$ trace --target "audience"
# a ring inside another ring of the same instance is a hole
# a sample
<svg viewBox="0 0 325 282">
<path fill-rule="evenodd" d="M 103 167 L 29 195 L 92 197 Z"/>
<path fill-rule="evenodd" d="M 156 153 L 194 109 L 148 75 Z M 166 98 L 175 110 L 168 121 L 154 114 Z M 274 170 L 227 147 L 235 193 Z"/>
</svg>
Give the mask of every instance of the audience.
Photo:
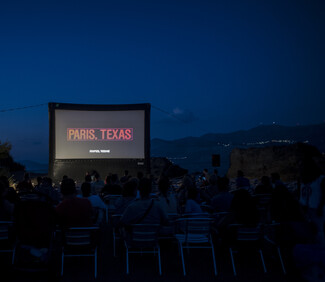
<svg viewBox="0 0 325 282">
<path fill-rule="evenodd" d="M 92 176 L 92 184 L 91 182 L 92 188 L 92 193 L 95 194 L 99 195 L 101 191 L 105 184 L 104 185 L 104 181 L 101 180 L 99 173 L 95 171 Z"/>
<path fill-rule="evenodd" d="M 177 213 L 177 201 L 175 195 L 169 192 L 170 185 L 169 180 L 167 177 L 161 177 L 158 182 L 158 187 L 159 193 L 158 197 L 160 204 L 167 214 L 168 213 Z"/>
<path fill-rule="evenodd" d="M 129 172 L 130 171 L 126 170 L 124 171 L 124 175 L 121 177 L 120 182 L 123 184 L 127 182 L 131 177 L 129 174 Z"/>
<path fill-rule="evenodd" d="M 6 199 L 7 193 L 7 188 L 5 184 L 1 181 L 0 182 L 0 221 L 9 221 L 13 220 L 14 208 L 14 204 L 13 204 Z"/>
<path fill-rule="evenodd" d="M 251 189 L 249 178 L 248 180 L 245 176 L 244 178 L 244 172 L 242 170 L 238 170 L 237 173 L 236 184 L 236 188 L 239 189 L 243 189 L 250 190 L 250 187 Z"/>
<path fill-rule="evenodd" d="M 100 224 L 104 218 L 106 206 L 104 202 L 102 200 L 98 195 L 92 195 L 91 192 L 91 183 L 87 182 L 85 182 L 81 184 L 82 197 L 89 200 L 93 209 L 93 222 L 97 223 L 95 224 Z"/>
<path fill-rule="evenodd" d="M 121 225 L 126 227 L 136 223 L 150 223 L 168 225 L 168 213 L 188 214 L 202 213 L 201 205 L 203 201 L 210 205 L 214 212 L 229 212 L 216 224 L 220 239 L 227 235 L 227 225 L 234 223 L 242 224 L 248 227 L 264 226 L 258 215 L 257 205 L 254 198 L 261 194 L 271 194 L 270 204 L 267 208 L 270 215 L 269 220 L 280 224 L 280 242 L 288 257 L 292 257 L 297 265 L 302 267 L 306 264 L 319 262 L 325 266 L 324 215 L 323 211 L 325 204 L 325 176 L 320 173 L 315 166 L 311 165 L 302 169 L 301 176 L 301 187 L 298 199 L 286 186 L 281 180 L 279 173 L 272 173 L 270 177 L 264 175 L 255 189 L 253 198 L 250 192 L 251 186 L 249 181 L 244 175 L 243 171 L 238 170 L 236 181 L 236 189 L 233 193 L 229 193 L 229 179 L 225 177 L 219 177 L 216 170 L 210 177 L 207 169 L 203 169 L 204 177 L 209 184 L 200 194 L 195 182 L 188 174 L 184 176 L 181 185 L 173 192 L 170 188 L 170 180 L 166 177 L 161 177 L 158 181 L 158 198 L 150 197 L 152 190 L 152 180 L 144 177 L 142 172 L 138 172 L 137 178 L 132 178 L 126 169 L 120 181 L 117 174 L 108 174 L 105 185 L 97 172 L 93 172 L 93 180 L 88 173 L 81 187 L 82 196 L 77 196 L 76 183 L 65 175 L 62 180 L 60 190 L 62 198 L 60 203 L 60 193 L 53 188 L 52 179 L 47 177 L 38 177 L 35 190 L 27 173 L 17 187 L 18 193 L 28 193 L 35 191 L 52 199 L 52 210 L 55 205 L 56 222 L 63 227 L 84 226 L 89 226 L 102 221 L 106 206 L 98 194 L 122 195 L 115 203 L 115 214 L 122 214 L 120 221 Z M 15 220 L 14 214 L 19 202 L 16 197 L 17 193 L 14 189 L 9 187 L 8 178 L 1 176 L 0 181 L 0 220 Z M 28 209 L 32 210 L 32 205 L 26 206 Z M 19 214 L 24 214 L 21 209 Z"/>
<path fill-rule="evenodd" d="M 43 195 L 46 195 L 52 202 L 52 204 L 57 205 L 60 201 L 60 195 L 58 191 L 54 189 L 52 184 L 52 179 L 48 177 L 44 177 L 41 182 L 40 185 L 35 187 L 35 191 Z"/>
<path fill-rule="evenodd" d="M 186 197 L 186 203 L 184 212 L 187 213 L 201 213 L 203 212 L 198 202 L 197 203 L 198 192 L 196 188 L 192 187 L 188 189 L 187 188 Z"/>
<path fill-rule="evenodd" d="M 24 180 L 18 183 L 17 187 L 15 188 L 17 189 L 19 193 L 28 193 L 33 191 L 33 186 L 30 177 L 29 173 L 25 173 L 24 176 Z"/>
<path fill-rule="evenodd" d="M 61 203 L 60 202 L 56 208 L 56 211 L 58 222 L 61 226 L 91 226 L 93 223 L 92 219 L 93 217 L 92 207 L 90 201 L 86 199 L 76 197 L 76 191 L 75 182 L 69 178 L 62 181 L 61 186 L 61 192 L 63 199 Z"/>
<path fill-rule="evenodd" d="M 7 177 L 3 175 L 1 177 L 0 175 L 0 180 L 5 187 L 6 192 L 5 193 L 5 199 L 9 201 L 10 203 L 14 205 L 18 203 L 20 199 L 19 198 L 18 194 L 14 188 L 12 187 L 10 187 L 10 183 L 9 182 L 8 177 Z"/>
<path fill-rule="evenodd" d="M 272 187 L 274 188 L 280 185 L 281 186 L 283 186 L 284 185 L 280 178 L 280 174 L 276 172 L 272 172 L 274 173 L 271 173 L 271 179 Z"/>
<path fill-rule="evenodd" d="M 126 182 L 123 186 L 122 193 L 122 197 L 118 198 L 115 203 L 115 213 L 118 214 L 122 214 L 129 205 L 135 201 L 136 194 L 138 183 L 136 179 L 130 179 L 130 180 Z"/>
<path fill-rule="evenodd" d="M 232 195 L 229 191 L 229 179 L 225 177 L 223 177 L 218 179 L 218 193 L 212 198 L 211 202 L 211 206 L 214 212 L 229 212 L 233 198 L 233 193 Z"/>
<path fill-rule="evenodd" d="M 168 222 L 167 214 L 156 199 L 150 198 L 150 194 L 152 189 L 151 180 L 145 178 L 141 178 L 139 182 L 139 186 L 140 198 L 129 205 L 124 212 L 122 216 L 120 221 L 122 225 L 126 225 L 143 223 L 144 224 L 148 223 L 153 224 L 167 224 Z"/>
<path fill-rule="evenodd" d="M 205 188 L 201 188 L 200 195 L 202 199 L 202 200 L 206 202 L 206 204 L 211 204 L 211 201 L 214 196 L 217 195 L 218 191 L 218 177 L 214 174 L 210 176 L 209 181 L 209 185 L 204 189 Z"/>
<path fill-rule="evenodd" d="M 230 208 L 234 215 L 235 223 L 242 224 L 247 226 L 252 227 L 256 226 L 258 223 L 258 216 L 256 204 L 253 198 L 250 194 L 246 189 L 239 189 L 234 192 L 233 200 L 232 200 L 231 204 L 231 208 Z"/>
<path fill-rule="evenodd" d="M 272 194 L 273 190 L 270 178 L 267 176 L 262 176 L 262 177 L 259 184 L 256 187 L 254 191 L 255 194 Z"/>
<path fill-rule="evenodd" d="M 101 195 L 121 195 L 122 193 L 122 188 L 119 182 L 118 176 L 117 174 L 113 174 L 106 178 L 106 183 L 104 187 L 103 187 L 101 191 Z"/>
</svg>

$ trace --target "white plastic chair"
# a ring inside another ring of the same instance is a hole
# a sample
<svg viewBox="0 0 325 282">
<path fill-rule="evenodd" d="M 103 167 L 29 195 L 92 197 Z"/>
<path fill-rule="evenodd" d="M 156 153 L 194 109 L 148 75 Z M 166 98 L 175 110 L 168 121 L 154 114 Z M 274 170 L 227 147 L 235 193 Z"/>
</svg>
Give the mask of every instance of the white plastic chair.
<svg viewBox="0 0 325 282">
<path fill-rule="evenodd" d="M 14 263 L 15 249 L 13 239 L 11 236 L 10 231 L 11 233 L 11 229 L 14 223 L 11 221 L 0 221 L 0 253 L 12 253 L 12 264 Z"/>
<path fill-rule="evenodd" d="M 113 235 L 113 250 L 114 258 L 116 255 L 116 244 L 117 240 L 121 239 L 122 237 L 121 233 L 120 232 L 119 223 L 120 219 L 122 216 L 122 214 L 115 214 L 111 216 L 112 229 Z"/>
<path fill-rule="evenodd" d="M 65 257 L 94 257 L 94 273 L 95 279 L 97 276 L 97 235 L 100 228 L 96 226 L 94 227 L 73 227 L 63 230 L 63 244 L 61 258 L 61 276 L 63 276 L 64 270 L 64 261 Z"/>
<path fill-rule="evenodd" d="M 217 271 L 214 247 L 212 240 L 211 231 L 211 225 L 214 221 L 214 219 L 207 216 L 205 217 L 190 217 L 178 219 L 179 227 L 179 231 L 175 236 L 179 244 L 179 248 L 181 255 L 184 277 L 186 273 L 184 257 L 183 248 L 189 249 L 193 248 L 198 249 L 211 249 L 212 253 L 213 262 L 214 268 L 214 274 L 217 275 Z"/>
<path fill-rule="evenodd" d="M 234 259 L 234 249 L 238 249 L 244 245 L 249 251 L 257 250 L 259 252 L 264 272 L 266 273 L 267 271 L 261 246 L 263 235 L 259 227 L 247 227 L 241 224 L 230 224 L 228 227 L 234 237 L 233 241 L 230 245 L 229 249 L 232 263 L 233 270 L 235 277 L 237 274 Z"/>
<path fill-rule="evenodd" d="M 284 274 L 286 274 L 286 269 L 283 260 L 281 252 L 280 247 L 275 238 L 271 238 L 265 231 L 265 233 L 263 237 L 265 241 L 269 243 L 274 247 L 276 248 L 278 254 L 282 269 Z M 280 227 L 280 223 L 270 223 L 272 224 L 267 224 L 264 229 L 268 229 L 270 233 L 276 233 L 277 229 L 278 228 Z"/>
<path fill-rule="evenodd" d="M 126 273 L 129 274 L 129 254 L 146 254 L 144 253 L 158 254 L 159 274 L 162 275 L 161 265 L 160 248 L 158 241 L 158 236 L 160 225 L 158 224 L 134 224 L 130 226 L 131 230 L 127 231 L 124 239 L 126 250 Z"/>
</svg>

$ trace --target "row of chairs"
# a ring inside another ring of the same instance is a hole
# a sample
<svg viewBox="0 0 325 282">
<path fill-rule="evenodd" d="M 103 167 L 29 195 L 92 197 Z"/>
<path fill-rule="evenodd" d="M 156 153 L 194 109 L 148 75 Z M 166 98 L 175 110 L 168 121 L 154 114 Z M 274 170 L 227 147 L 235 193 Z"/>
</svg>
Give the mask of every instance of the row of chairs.
<svg viewBox="0 0 325 282">
<path fill-rule="evenodd" d="M 10 221 L 0 221 L 0 247 L 1 245 L 0 253 L 12 253 L 11 263 L 15 268 L 20 269 L 23 267 L 23 269 L 29 271 L 44 270 L 48 270 L 50 262 L 49 260 L 51 249 L 51 247 L 47 248 L 38 248 L 35 246 L 26 245 L 13 235 L 14 222 Z M 52 236 L 58 238 L 59 236 L 62 243 L 61 250 L 61 276 L 63 276 L 65 258 L 85 256 L 94 258 L 95 279 L 97 276 L 97 259 L 98 237 L 100 227 L 96 226 L 91 227 L 73 227 L 61 230 L 62 229 L 53 230 Z M 35 255 L 26 257 L 24 263 L 27 259 L 28 263 L 22 266 L 21 256 L 27 255 L 23 253 L 29 253 L 34 252 Z M 46 250 L 46 259 L 42 258 L 41 250 Z M 39 251 L 39 255 L 35 253 Z M 39 266 L 35 269 L 35 265 Z"/>
<path fill-rule="evenodd" d="M 187 273 L 186 270 L 184 254 L 184 249 L 211 249 L 213 267 L 215 276 L 217 272 L 215 253 L 212 237 L 211 225 L 213 224 L 214 219 L 210 217 L 205 216 L 203 217 L 185 217 L 177 219 L 175 222 L 178 227 L 174 237 L 178 243 L 179 252 L 181 257 L 182 267 L 184 277 Z M 61 274 L 63 277 L 65 259 L 75 257 L 94 257 L 94 276 L 97 277 L 98 245 L 98 235 L 101 227 L 95 227 L 79 227 L 69 228 L 65 230 L 57 230 L 55 235 L 62 237 L 61 262 Z M 159 271 L 160 276 L 162 273 L 159 239 L 163 238 L 159 235 L 160 225 L 154 224 L 135 224 L 131 226 L 130 233 L 123 238 L 126 252 L 126 273 L 129 274 L 129 254 L 139 254 L 150 253 L 157 254 Z M 255 249 L 259 252 L 264 272 L 267 271 L 265 264 L 262 250 L 259 243 L 263 238 L 273 244 L 277 249 L 283 272 L 286 273 L 280 249 L 273 241 L 261 232 L 260 228 L 249 228 L 239 225 L 232 224 L 230 227 L 235 231 L 237 245 L 231 244 L 229 250 L 234 274 L 236 277 L 237 273 L 234 259 L 235 247 L 240 245 L 249 242 L 250 246 L 255 245 L 255 248 L 250 248 L 250 252 Z M 17 246 L 11 241 L 10 234 L 13 222 L 6 222 L 2 221 L 0 224 L 0 230 L 1 252 L 12 252 L 12 264 L 15 264 L 16 250 Z M 8 244 L 4 248 L 6 240 Z"/>
<path fill-rule="evenodd" d="M 113 231 L 113 248 L 114 256 L 116 256 L 116 244 L 119 239 L 124 239 L 124 244 L 126 248 L 126 263 L 127 275 L 129 272 L 128 258 L 130 253 L 143 253 L 143 248 L 148 249 L 149 245 L 152 250 L 147 252 L 158 253 L 159 271 L 161 275 L 161 262 L 160 255 L 159 240 L 168 238 L 172 238 L 177 241 L 182 263 L 183 273 L 185 277 L 186 271 L 184 255 L 184 249 L 211 249 L 212 255 L 212 261 L 214 269 L 214 274 L 217 275 L 217 271 L 214 246 L 212 236 L 215 230 L 214 225 L 215 219 L 225 216 L 228 213 L 212 214 L 197 214 L 178 216 L 173 214 L 172 220 L 168 230 L 173 232 L 164 232 L 164 226 L 137 224 L 131 226 L 131 232 L 127 240 L 121 236 L 117 223 L 121 215 L 113 215 L 112 225 Z M 230 224 L 228 227 L 229 234 L 233 235 L 232 239 L 229 243 L 229 251 L 234 275 L 236 276 L 237 272 L 234 258 L 234 254 L 244 245 L 251 253 L 254 249 L 259 253 L 261 260 L 264 272 L 268 272 L 267 271 L 262 250 L 262 243 L 266 241 L 274 246 L 277 251 L 284 275 L 286 272 L 279 245 L 274 241 L 270 239 L 265 231 L 265 226 L 249 227 L 238 224 Z M 277 228 L 279 224 L 269 224 L 266 228 Z"/>
<path fill-rule="evenodd" d="M 215 275 L 217 275 L 216 263 L 213 243 L 211 233 L 211 224 L 214 219 L 207 217 L 199 217 L 193 218 L 190 217 L 178 219 L 174 222 L 179 226 L 179 231 L 172 235 L 177 240 L 182 262 L 183 271 L 184 277 L 186 274 L 184 255 L 184 249 L 197 248 L 205 249 L 207 248 L 212 250 L 212 254 L 214 270 Z M 134 224 L 130 226 L 128 233 L 123 237 L 126 253 L 126 273 L 129 274 L 129 254 L 139 254 L 150 253 L 157 254 L 159 270 L 159 274 L 162 275 L 159 239 L 166 238 L 165 236 L 161 237 L 160 235 L 161 227 L 159 224 Z M 113 232 L 114 243 L 114 251 L 115 253 L 116 236 L 117 232 L 115 229 Z"/>
</svg>

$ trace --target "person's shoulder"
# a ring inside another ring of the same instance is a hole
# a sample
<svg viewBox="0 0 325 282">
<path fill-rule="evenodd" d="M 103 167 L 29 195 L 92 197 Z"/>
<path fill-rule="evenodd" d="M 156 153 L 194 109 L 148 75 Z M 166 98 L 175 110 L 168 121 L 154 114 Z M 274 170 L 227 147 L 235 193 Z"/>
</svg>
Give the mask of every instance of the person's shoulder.
<svg viewBox="0 0 325 282">
<path fill-rule="evenodd" d="M 132 201 L 131 202 L 128 206 L 128 208 L 133 208 L 138 206 L 142 206 L 141 200 L 139 199 L 135 199 Z"/>
<path fill-rule="evenodd" d="M 79 202 L 80 204 L 87 205 L 91 205 L 91 203 L 89 199 L 87 198 L 81 198 L 75 197 L 75 199 L 74 197 L 75 201 Z"/>
</svg>

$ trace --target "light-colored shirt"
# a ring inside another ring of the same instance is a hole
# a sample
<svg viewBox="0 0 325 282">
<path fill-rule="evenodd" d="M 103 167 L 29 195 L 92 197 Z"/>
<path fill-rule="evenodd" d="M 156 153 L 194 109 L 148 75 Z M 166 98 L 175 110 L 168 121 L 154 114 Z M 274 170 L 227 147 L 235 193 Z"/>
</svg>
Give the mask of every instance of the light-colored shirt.
<svg viewBox="0 0 325 282">
<path fill-rule="evenodd" d="M 146 199 L 140 199 L 136 200 L 127 207 L 122 216 L 120 222 L 125 225 L 136 224 L 136 223 L 147 224 L 164 224 L 168 222 L 167 213 L 163 209 L 159 203 L 159 201 L 152 199 L 148 198 Z M 145 217 L 139 223 L 139 221 L 143 216 L 146 212 L 151 204 L 152 202 L 152 205 L 149 211 Z"/>
<path fill-rule="evenodd" d="M 199 204 L 195 201 L 191 199 L 189 199 L 186 201 L 185 212 L 186 213 L 202 213 L 202 210 Z"/>
</svg>

